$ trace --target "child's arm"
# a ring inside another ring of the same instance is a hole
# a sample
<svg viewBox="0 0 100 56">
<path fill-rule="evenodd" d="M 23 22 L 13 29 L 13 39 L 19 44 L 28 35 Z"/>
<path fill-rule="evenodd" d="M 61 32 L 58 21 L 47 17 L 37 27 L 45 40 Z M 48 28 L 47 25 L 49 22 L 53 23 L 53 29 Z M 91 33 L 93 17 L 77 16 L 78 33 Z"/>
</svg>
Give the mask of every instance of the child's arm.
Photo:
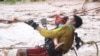
<svg viewBox="0 0 100 56">
<path fill-rule="evenodd" d="M 55 49 L 59 49 L 59 47 L 60 47 L 65 43 L 61 42 L 63 43 L 58 43 L 58 39 L 56 38 L 53 39 L 53 40 L 55 47 Z"/>
<path fill-rule="evenodd" d="M 53 40 L 55 47 L 58 43 L 58 42 L 57 38 L 54 38 Z"/>
</svg>

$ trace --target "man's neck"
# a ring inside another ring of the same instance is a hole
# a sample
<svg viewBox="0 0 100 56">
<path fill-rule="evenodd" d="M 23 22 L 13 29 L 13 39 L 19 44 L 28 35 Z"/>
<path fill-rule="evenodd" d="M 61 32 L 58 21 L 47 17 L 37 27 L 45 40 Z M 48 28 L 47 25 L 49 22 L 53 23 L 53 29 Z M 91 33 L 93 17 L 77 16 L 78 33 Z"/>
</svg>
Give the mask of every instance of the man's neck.
<svg viewBox="0 0 100 56">
<path fill-rule="evenodd" d="M 66 23 L 66 25 L 70 25 L 74 30 L 76 29 L 74 25 L 72 24 Z"/>
</svg>

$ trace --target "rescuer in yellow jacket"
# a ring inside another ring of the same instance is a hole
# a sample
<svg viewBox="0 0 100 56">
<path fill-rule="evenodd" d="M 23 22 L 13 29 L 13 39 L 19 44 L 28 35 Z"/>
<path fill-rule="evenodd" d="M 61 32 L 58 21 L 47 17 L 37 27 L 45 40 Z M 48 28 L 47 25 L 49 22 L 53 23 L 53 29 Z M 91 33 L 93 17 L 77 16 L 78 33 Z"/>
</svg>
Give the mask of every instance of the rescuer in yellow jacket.
<svg viewBox="0 0 100 56">
<path fill-rule="evenodd" d="M 52 39 L 56 38 L 58 41 L 58 43 L 63 43 L 58 49 L 57 51 L 61 52 L 63 54 L 67 53 L 72 46 L 74 39 L 74 33 L 75 29 L 80 27 L 81 26 L 83 22 L 81 18 L 82 17 L 80 17 L 76 15 L 72 15 L 74 16 L 70 16 L 66 23 L 66 24 L 59 28 L 52 30 L 47 30 L 43 28 L 40 27 L 39 24 L 36 23 L 32 20 L 31 20 L 25 23 L 27 23 L 27 24 L 32 26 L 32 27 L 40 32 L 40 34 L 46 38 L 52 38 Z M 25 51 L 24 52 L 22 51 L 23 52 L 20 51 L 19 53 L 24 53 Z M 23 55 L 24 55 L 25 54 L 23 54 Z M 18 56 L 18 55 L 17 54 L 17 56 Z M 20 55 L 19 54 L 19 56 L 20 56 Z M 62 56 L 62 55 L 61 54 L 61 56 Z"/>
<path fill-rule="evenodd" d="M 74 37 L 74 33 L 75 29 L 80 27 L 82 24 L 83 23 L 81 18 L 79 16 L 75 15 L 74 16 L 70 16 L 65 25 L 60 28 L 59 28 L 52 30 L 47 30 L 43 28 L 39 27 L 40 26 L 36 23 L 34 22 L 32 22 L 31 26 L 35 28 L 33 29 L 37 29 L 40 33 L 41 35 L 48 38 L 53 38 L 51 39 L 56 38 L 57 38 L 58 42 L 58 43 L 62 43 L 64 44 L 60 47 L 60 51 L 62 51 L 64 53 L 68 52 L 68 51 L 71 47 L 73 43 Z"/>
<path fill-rule="evenodd" d="M 52 30 L 46 30 L 42 28 L 40 28 L 38 29 L 41 35 L 46 36 L 44 37 L 55 38 L 55 36 L 58 41 L 58 43 L 63 43 L 63 45 L 59 48 L 61 48 L 60 51 L 64 52 L 64 53 L 68 51 L 70 49 L 74 39 L 74 29 L 72 25 L 65 25 L 61 28 L 60 28 Z"/>
</svg>

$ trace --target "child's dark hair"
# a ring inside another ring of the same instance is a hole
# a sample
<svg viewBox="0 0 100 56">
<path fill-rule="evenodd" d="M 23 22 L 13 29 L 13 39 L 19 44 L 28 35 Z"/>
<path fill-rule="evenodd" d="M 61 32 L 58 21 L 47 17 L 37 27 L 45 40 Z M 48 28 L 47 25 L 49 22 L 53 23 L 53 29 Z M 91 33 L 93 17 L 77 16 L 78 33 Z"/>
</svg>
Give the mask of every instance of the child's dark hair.
<svg viewBox="0 0 100 56">
<path fill-rule="evenodd" d="M 76 23 L 74 26 L 77 28 L 79 28 L 83 23 L 82 18 L 76 15 L 74 15 L 74 16 Z"/>
<path fill-rule="evenodd" d="M 68 16 L 65 16 L 61 19 L 64 19 L 66 22 L 68 20 Z"/>
</svg>

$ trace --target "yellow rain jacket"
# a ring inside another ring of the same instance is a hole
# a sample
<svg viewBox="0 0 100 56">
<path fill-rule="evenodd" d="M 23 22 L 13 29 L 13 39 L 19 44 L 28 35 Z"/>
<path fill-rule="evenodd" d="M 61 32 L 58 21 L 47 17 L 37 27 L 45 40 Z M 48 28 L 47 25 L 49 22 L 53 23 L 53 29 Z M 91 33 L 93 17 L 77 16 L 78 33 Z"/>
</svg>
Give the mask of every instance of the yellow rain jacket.
<svg viewBox="0 0 100 56">
<path fill-rule="evenodd" d="M 58 43 L 62 43 L 63 42 L 64 43 L 61 47 L 62 52 L 65 53 L 69 51 L 69 50 L 72 46 L 74 38 L 74 30 L 72 26 L 70 25 L 66 25 L 62 26 L 61 28 L 59 28 L 52 30 L 47 30 L 43 28 L 42 28 L 39 30 L 40 34 L 47 38 L 52 38 L 52 39 L 56 37 L 58 39 Z"/>
</svg>

